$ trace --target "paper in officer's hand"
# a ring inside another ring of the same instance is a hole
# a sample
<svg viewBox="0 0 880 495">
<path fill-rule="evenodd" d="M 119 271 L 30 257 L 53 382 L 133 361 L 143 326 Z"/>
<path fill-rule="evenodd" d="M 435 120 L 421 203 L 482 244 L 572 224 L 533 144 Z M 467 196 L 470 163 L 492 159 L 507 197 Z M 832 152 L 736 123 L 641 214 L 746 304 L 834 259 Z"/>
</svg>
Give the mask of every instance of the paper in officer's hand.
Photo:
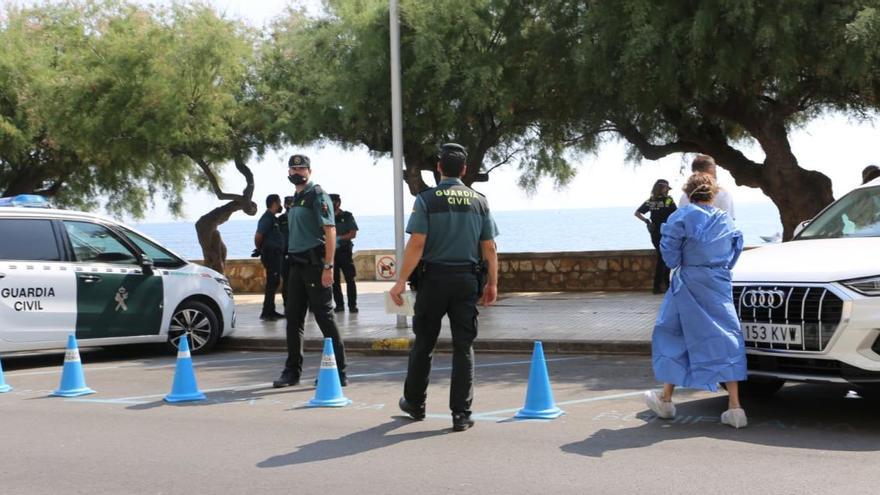
<svg viewBox="0 0 880 495">
<path fill-rule="evenodd" d="M 400 307 L 395 303 L 391 296 L 390 291 L 385 291 L 385 313 L 390 314 L 412 316 L 414 315 L 414 302 L 415 296 L 413 292 L 409 291 L 404 291 L 401 295 L 403 303 Z"/>
</svg>

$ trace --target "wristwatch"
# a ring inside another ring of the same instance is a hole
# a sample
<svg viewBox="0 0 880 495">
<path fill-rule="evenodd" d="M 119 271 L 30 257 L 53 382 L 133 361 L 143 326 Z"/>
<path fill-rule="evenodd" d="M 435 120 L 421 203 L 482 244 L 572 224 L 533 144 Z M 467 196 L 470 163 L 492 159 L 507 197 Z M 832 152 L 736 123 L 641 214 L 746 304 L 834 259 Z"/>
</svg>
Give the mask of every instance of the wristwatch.
<svg viewBox="0 0 880 495">
<path fill-rule="evenodd" d="M 323 266 L 324 270 L 328 270 L 333 268 L 335 266 L 332 264 L 326 264 L 326 262 Z"/>
</svg>

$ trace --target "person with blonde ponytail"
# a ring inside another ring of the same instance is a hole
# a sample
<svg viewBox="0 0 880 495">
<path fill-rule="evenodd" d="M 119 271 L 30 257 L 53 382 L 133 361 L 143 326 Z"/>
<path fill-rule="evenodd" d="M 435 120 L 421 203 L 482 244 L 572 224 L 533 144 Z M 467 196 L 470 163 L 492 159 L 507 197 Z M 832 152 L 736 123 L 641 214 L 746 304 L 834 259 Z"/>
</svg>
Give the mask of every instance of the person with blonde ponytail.
<svg viewBox="0 0 880 495">
<path fill-rule="evenodd" d="M 670 285 L 657 317 L 652 340 L 653 367 L 656 379 L 664 384 L 662 394 L 649 390 L 645 396 L 648 407 L 660 418 L 668 419 L 676 416 L 672 397 L 675 387 L 716 391 L 719 383 L 725 384 L 729 395 L 729 407 L 721 416 L 722 423 L 738 428 L 746 426 L 747 418 L 739 400 L 738 382 L 747 378 L 744 340 L 732 297 L 731 271 L 741 253 L 743 245 L 742 233 L 736 229 L 730 214 L 712 205 L 718 188 L 713 176 L 703 173 L 694 173 L 683 188 L 690 202 L 672 214 L 662 228 L 660 248 L 664 262 L 672 271 Z"/>
</svg>

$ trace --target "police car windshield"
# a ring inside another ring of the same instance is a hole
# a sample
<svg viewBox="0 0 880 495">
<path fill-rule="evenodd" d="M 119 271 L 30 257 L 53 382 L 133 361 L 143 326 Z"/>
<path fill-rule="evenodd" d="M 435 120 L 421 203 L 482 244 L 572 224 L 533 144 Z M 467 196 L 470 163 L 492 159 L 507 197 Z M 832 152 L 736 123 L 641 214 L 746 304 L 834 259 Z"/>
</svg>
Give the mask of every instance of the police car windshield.
<svg viewBox="0 0 880 495">
<path fill-rule="evenodd" d="M 185 265 L 185 262 L 157 244 L 132 231 L 127 229 L 123 229 L 124 233 L 130 240 L 134 244 L 138 247 L 142 253 L 153 261 L 154 266 L 162 268 L 178 268 Z"/>
<path fill-rule="evenodd" d="M 836 202 L 816 218 L 795 238 L 801 240 L 859 237 L 880 237 L 880 186 L 854 190 Z"/>
</svg>

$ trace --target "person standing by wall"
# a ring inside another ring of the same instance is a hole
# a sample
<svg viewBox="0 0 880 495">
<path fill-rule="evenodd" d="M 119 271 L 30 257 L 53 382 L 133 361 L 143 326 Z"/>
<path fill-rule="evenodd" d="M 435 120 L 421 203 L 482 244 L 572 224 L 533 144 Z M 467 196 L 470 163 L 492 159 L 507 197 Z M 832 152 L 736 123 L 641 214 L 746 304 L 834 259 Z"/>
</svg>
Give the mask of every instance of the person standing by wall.
<svg viewBox="0 0 880 495">
<path fill-rule="evenodd" d="M 714 160 L 711 156 L 702 154 L 696 156 L 692 162 L 691 168 L 693 173 L 704 173 L 709 175 L 716 181 L 717 193 L 713 200 L 712 205 L 726 212 L 730 215 L 731 219 L 736 220 L 734 205 L 731 193 L 725 189 L 717 185 L 717 166 Z M 679 209 L 680 208 L 690 203 L 687 193 L 683 192 L 678 204 Z"/>
<path fill-rule="evenodd" d="M 288 299 L 287 293 L 288 289 L 289 263 L 287 254 L 288 250 L 289 236 L 289 221 L 288 216 L 293 203 L 293 196 L 284 196 L 284 211 L 277 215 L 278 222 L 282 237 L 283 243 L 283 254 L 281 272 L 281 287 L 283 302 L 286 314 Z"/>
<path fill-rule="evenodd" d="M 349 311 L 351 313 L 358 313 L 357 301 L 356 270 L 353 259 L 353 239 L 357 236 L 358 227 L 352 212 L 341 210 L 341 197 L 337 194 L 330 194 L 334 209 L 334 215 L 336 222 L 337 244 L 334 263 L 334 276 L 333 295 L 335 303 L 335 310 L 338 314 L 344 311 L 345 302 L 341 286 L 341 276 L 344 276 L 345 280 Z"/>
<path fill-rule="evenodd" d="M 281 211 L 281 203 L 279 195 L 271 194 L 266 199 L 267 209 L 259 220 L 254 239 L 255 248 L 254 253 L 259 255 L 266 272 L 266 279 L 264 293 L 264 299 L 260 319 L 266 321 L 272 321 L 285 317 L 276 311 L 275 302 L 275 297 L 281 277 L 282 260 L 284 244 L 279 225 L 276 215 Z"/>
<path fill-rule="evenodd" d="M 657 255 L 653 285 L 653 294 L 660 294 L 668 288 L 669 280 L 669 270 L 663 261 L 660 250 L 661 227 L 676 209 L 675 203 L 669 195 L 670 188 L 668 181 L 661 179 L 656 181 L 652 189 L 650 197 L 635 211 L 634 215 L 646 224 Z M 650 216 L 650 219 L 644 216 L 647 212 Z"/>
</svg>

